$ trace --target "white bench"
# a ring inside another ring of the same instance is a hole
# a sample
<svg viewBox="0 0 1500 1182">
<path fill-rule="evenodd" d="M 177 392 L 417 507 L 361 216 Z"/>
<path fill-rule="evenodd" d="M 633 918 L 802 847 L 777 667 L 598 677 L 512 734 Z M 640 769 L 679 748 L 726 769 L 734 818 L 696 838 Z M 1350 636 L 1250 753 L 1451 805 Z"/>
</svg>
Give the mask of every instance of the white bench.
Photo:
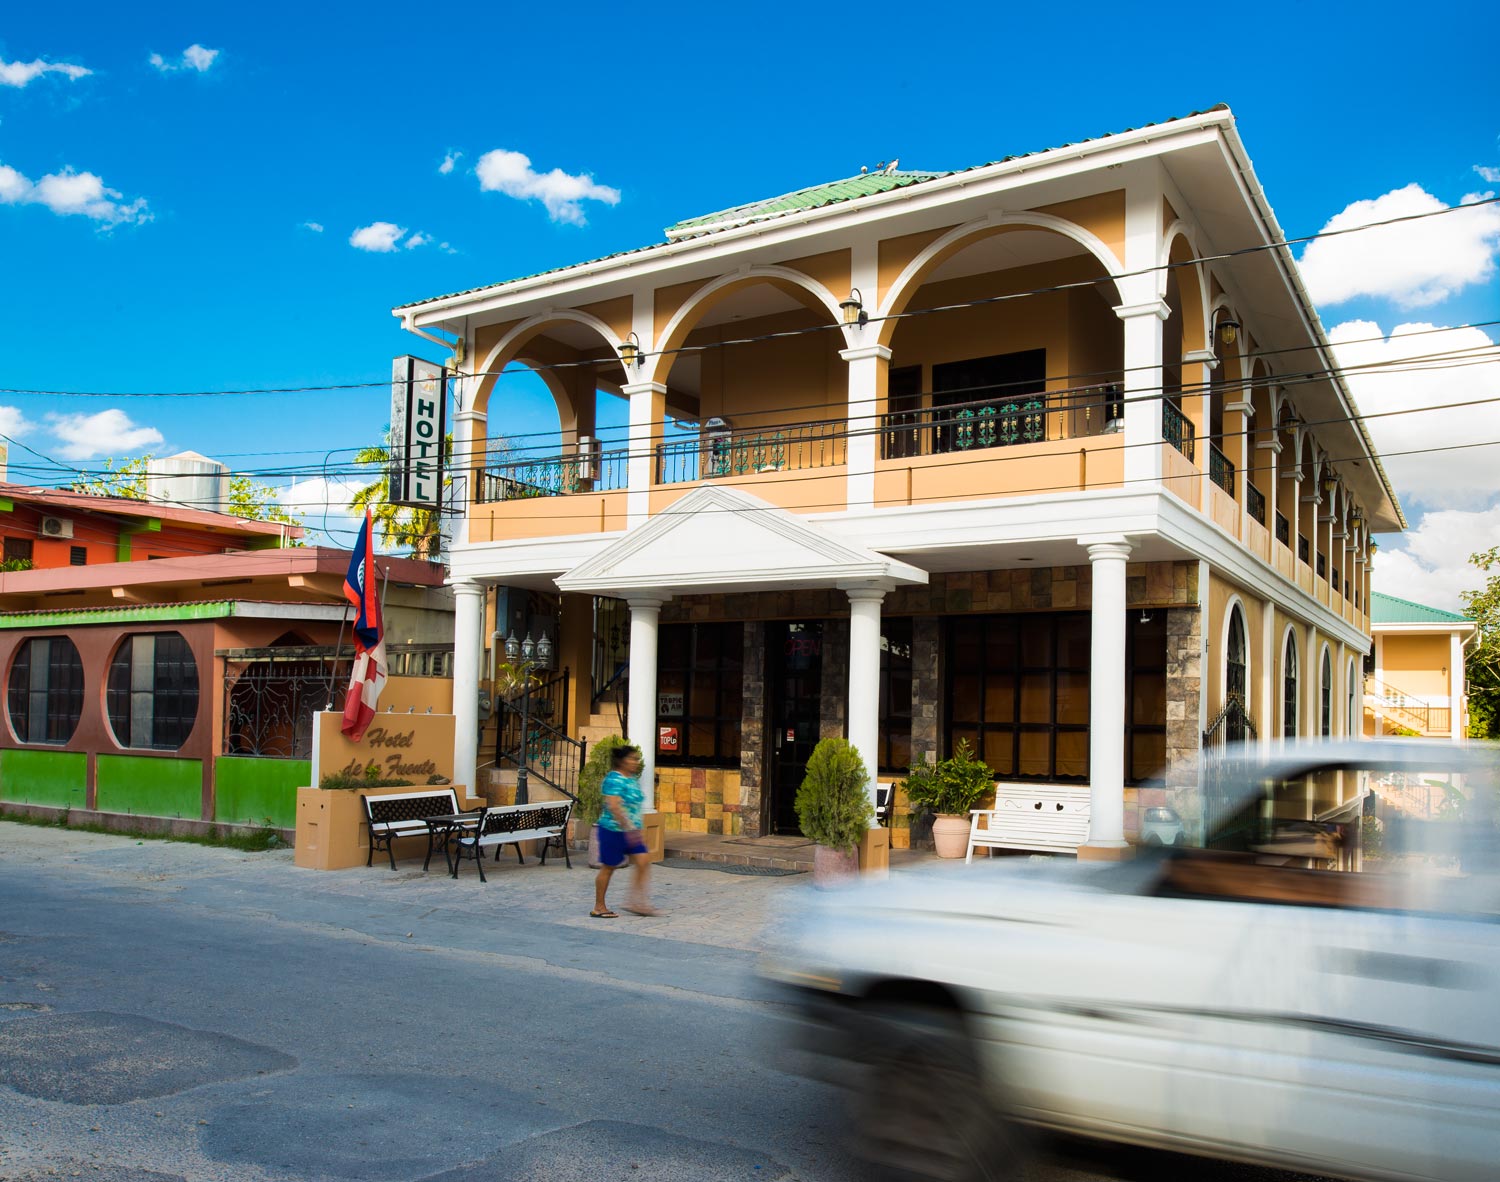
<svg viewBox="0 0 1500 1182">
<path fill-rule="evenodd" d="M 541 862 L 544 866 L 552 840 L 559 841 L 568 869 L 572 866 L 565 838 L 573 801 L 550 801 L 530 804 L 491 807 L 483 810 L 472 827 L 456 831 L 453 836 L 454 850 L 452 873 L 456 879 L 461 858 L 472 857 L 476 863 L 482 881 L 486 881 L 483 864 L 483 850 L 494 847 L 497 862 L 501 845 L 534 840 L 542 840 Z M 516 844 L 519 862 L 525 864 L 521 846 Z"/>
<path fill-rule="evenodd" d="M 971 811 L 971 828 L 965 861 L 971 863 L 976 847 L 1000 848 L 1047 852 L 1073 853 L 1087 840 L 1091 813 L 1089 788 L 1081 786 L 1011 784 L 1001 783 L 996 786 L 995 808 Z"/>
<path fill-rule="evenodd" d="M 391 870 L 396 869 L 392 844 L 397 837 L 424 836 L 429 838 L 428 858 L 432 853 L 431 832 L 423 818 L 458 813 L 459 807 L 455 791 L 449 787 L 404 793 L 396 793 L 374 796 L 362 795 L 370 836 L 367 866 L 372 865 L 373 853 L 382 848 L 389 854 Z"/>
</svg>

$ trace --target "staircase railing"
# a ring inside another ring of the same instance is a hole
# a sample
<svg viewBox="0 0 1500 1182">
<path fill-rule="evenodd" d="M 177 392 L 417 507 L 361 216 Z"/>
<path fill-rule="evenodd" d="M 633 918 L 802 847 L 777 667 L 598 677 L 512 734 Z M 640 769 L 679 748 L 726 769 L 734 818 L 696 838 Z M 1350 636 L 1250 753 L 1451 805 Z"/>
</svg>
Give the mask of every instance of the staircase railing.
<svg viewBox="0 0 1500 1182">
<path fill-rule="evenodd" d="M 572 798 L 576 795 L 578 773 L 586 759 L 586 741 L 571 738 L 564 729 L 570 672 L 567 668 L 533 688 L 524 710 L 522 700 L 502 700 L 497 703 L 496 715 L 497 725 L 495 767 L 510 766 L 519 768 L 524 758 L 529 775 Z M 526 718 L 526 734 L 522 734 L 523 713 Z"/>
<path fill-rule="evenodd" d="M 1420 734 L 1447 733 L 1451 726 L 1451 706 L 1433 706 L 1422 698 L 1409 694 L 1371 676 L 1365 678 L 1366 705 L 1399 724 Z"/>
</svg>

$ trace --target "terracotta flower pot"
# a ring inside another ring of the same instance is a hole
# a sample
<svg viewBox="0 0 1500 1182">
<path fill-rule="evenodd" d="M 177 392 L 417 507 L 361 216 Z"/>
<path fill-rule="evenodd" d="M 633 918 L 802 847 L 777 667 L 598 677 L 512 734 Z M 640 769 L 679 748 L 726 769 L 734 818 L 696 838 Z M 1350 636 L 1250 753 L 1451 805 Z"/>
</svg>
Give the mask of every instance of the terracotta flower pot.
<svg viewBox="0 0 1500 1182">
<path fill-rule="evenodd" d="M 858 849 L 843 851 L 819 844 L 814 847 L 813 881 L 815 886 L 822 888 L 834 887 L 854 882 L 858 877 Z"/>
<path fill-rule="evenodd" d="M 937 855 L 944 858 L 960 858 L 966 855 L 971 822 L 967 816 L 940 814 L 933 821 L 932 834 Z"/>
</svg>

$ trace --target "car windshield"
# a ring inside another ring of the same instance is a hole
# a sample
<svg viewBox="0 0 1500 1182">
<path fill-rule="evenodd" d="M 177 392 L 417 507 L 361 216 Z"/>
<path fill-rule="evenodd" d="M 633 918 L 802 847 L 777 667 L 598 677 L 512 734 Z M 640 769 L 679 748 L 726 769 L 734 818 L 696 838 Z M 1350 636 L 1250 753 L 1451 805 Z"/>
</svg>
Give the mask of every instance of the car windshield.
<svg viewBox="0 0 1500 1182">
<path fill-rule="evenodd" d="M 1319 873 L 1283 876 L 1270 890 L 1283 901 L 1334 902 L 1344 905 L 1430 910 L 1500 917 L 1500 752 L 1484 745 L 1398 745 L 1375 743 L 1302 745 L 1271 753 L 1253 747 L 1216 753 L 1205 758 L 1200 786 L 1177 792 L 1177 812 L 1184 816 L 1187 842 L 1213 853 L 1223 882 L 1237 874 L 1247 882 L 1245 867 Z M 1359 877 L 1367 882 L 1329 882 L 1328 873 Z"/>
</svg>

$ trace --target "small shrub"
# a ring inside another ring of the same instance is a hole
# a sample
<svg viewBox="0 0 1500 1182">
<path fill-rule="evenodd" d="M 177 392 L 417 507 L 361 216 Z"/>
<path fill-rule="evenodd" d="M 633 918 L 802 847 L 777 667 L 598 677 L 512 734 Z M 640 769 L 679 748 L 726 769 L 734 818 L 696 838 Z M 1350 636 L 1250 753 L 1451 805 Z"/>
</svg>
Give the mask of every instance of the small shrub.
<svg viewBox="0 0 1500 1182">
<path fill-rule="evenodd" d="M 590 828 L 596 824 L 603 809 L 602 784 L 605 777 L 611 769 L 611 754 L 617 748 L 628 745 L 623 736 L 611 735 L 597 741 L 592 746 L 584 766 L 579 772 L 577 788 L 577 803 L 574 814 L 581 828 Z"/>
<path fill-rule="evenodd" d="M 324 776 L 318 786 L 323 789 L 344 790 L 358 790 L 387 787 L 413 786 L 413 781 L 399 778 L 381 778 L 376 767 L 376 776 L 370 777 L 368 767 L 363 774 L 357 776 L 341 773 Z"/>
<path fill-rule="evenodd" d="M 960 739 L 952 756 L 933 765 L 918 765 L 911 768 L 908 777 L 901 784 L 914 811 L 924 810 L 940 815 L 965 815 L 981 801 L 994 787 L 994 774 L 987 764 L 976 758 L 967 740 Z"/>
<path fill-rule="evenodd" d="M 821 845 L 844 852 L 854 850 L 868 829 L 873 816 L 873 806 L 868 792 L 869 774 L 857 749 L 843 738 L 827 738 L 817 744 L 807 765 L 805 778 L 796 795 L 795 807 L 803 835 Z"/>
</svg>

